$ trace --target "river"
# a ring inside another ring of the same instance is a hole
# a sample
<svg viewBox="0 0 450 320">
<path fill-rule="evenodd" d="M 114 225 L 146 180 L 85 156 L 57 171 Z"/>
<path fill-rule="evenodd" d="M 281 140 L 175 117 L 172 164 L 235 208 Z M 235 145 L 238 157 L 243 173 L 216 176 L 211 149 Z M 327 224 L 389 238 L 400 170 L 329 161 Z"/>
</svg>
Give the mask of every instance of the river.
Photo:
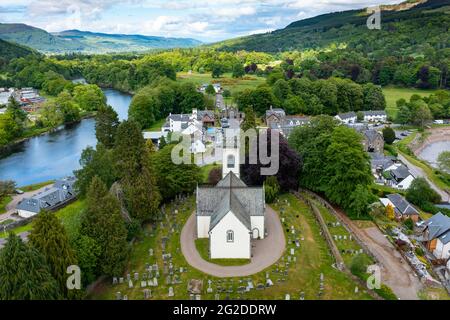
<svg viewBox="0 0 450 320">
<path fill-rule="evenodd" d="M 49 133 L 32 138 L 16 146 L 10 154 L 0 159 L 0 180 L 14 180 L 18 186 L 23 186 L 64 177 L 73 173 L 72 171 L 80 168 L 79 161 L 82 150 L 89 146 L 95 147 L 96 143 L 95 130 L 95 120 L 91 118 L 82 120 L 78 123 L 64 126 L 64 128 L 55 132 Z M 128 108 L 131 101 L 131 96 L 112 89 L 103 89 L 108 102 L 118 114 L 120 120 L 127 119 Z"/>
<path fill-rule="evenodd" d="M 433 167 L 438 168 L 437 159 L 439 155 L 439 154 L 445 151 L 450 151 L 450 141 L 439 141 L 437 142 L 433 142 L 429 144 L 422 150 L 418 156 L 420 158 L 430 163 Z"/>
</svg>

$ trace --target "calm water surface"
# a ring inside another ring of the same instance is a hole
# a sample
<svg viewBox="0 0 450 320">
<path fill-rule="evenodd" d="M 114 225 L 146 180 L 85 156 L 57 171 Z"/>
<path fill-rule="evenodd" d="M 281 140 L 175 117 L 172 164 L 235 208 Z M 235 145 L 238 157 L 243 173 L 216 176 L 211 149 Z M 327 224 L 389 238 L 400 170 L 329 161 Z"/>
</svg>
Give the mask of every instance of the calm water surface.
<svg viewBox="0 0 450 320">
<path fill-rule="evenodd" d="M 79 123 L 65 126 L 62 130 L 55 132 L 32 138 L 19 145 L 8 155 L 0 159 L 0 180 L 15 180 L 18 186 L 23 186 L 59 178 L 72 174 L 73 170 L 80 168 L 79 161 L 82 150 L 89 146 L 95 147 L 96 143 L 95 130 L 95 119 L 85 119 Z M 111 89 L 104 89 L 108 104 L 114 108 L 119 116 L 120 120 L 126 119 L 129 105 L 131 101 L 131 96 Z"/>
</svg>

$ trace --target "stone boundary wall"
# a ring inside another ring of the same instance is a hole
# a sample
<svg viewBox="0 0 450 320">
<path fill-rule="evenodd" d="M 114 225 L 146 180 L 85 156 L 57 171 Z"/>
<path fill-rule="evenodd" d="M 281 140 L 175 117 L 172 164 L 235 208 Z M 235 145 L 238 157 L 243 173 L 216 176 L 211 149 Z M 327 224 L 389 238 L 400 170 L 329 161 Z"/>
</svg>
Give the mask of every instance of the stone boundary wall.
<svg viewBox="0 0 450 320">
<path fill-rule="evenodd" d="M 341 254 L 340 254 L 339 250 L 334 242 L 326 224 L 319 210 L 310 200 L 306 198 L 296 191 L 291 191 L 296 197 L 306 202 L 307 206 L 313 211 L 315 217 L 319 224 L 322 231 L 325 236 L 326 241 L 337 264 L 339 269 L 340 270 L 345 273 L 353 280 L 360 285 L 361 288 L 364 288 L 371 297 L 377 300 L 385 300 L 376 293 L 376 292 L 367 288 L 367 284 L 363 280 L 351 273 L 349 269 L 345 264 Z M 301 190 L 309 194 L 316 195 L 306 190 Z M 350 230 L 349 233 L 353 234 Z"/>
</svg>

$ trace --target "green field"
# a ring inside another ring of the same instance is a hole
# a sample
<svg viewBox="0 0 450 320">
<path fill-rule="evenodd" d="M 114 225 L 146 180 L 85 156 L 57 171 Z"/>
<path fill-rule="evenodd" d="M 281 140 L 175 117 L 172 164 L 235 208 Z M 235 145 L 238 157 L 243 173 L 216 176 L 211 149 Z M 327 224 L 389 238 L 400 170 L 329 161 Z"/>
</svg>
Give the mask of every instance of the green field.
<svg viewBox="0 0 450 320">
<path fill-rule="evenodd" d="M 227 73 L 223 75 L 219 78 L 212 78 L 211 73 L 204 73 L 202 74 L 193 72 L 191 75 L 186 72 L 181 72 L 177 74 L 177 81 L 182 82 L 191 82 L 198 86 L 205 84 L 220 83 L 223 89 L 227 89 L 231 91 L 232 94 L 243 90 L 249 88 L 254 88 L 260 84 L 264 84 L 266 80 L 264 77 L 253 76 L 245 76 L 239 79 L 232 78 L 231 74 Z"/>
<path fill-rule="evenodd" d="M 5 196 L 0 200 L 0 214 L 5 213 L 6 211 L 6 207 L 8 204 L 8 203 L 12 201 L 12 197 L 9 195 Z"/>
<path fill-rule="evenodd" d="M 402 99 L 402 98 L 408 101 L 413 94 L 417 94 L 421 96 L 428 96 L 437 91 L 438 90 L 426 90 L 411 88 L 386 87 L 385 87 L 382 89 L 385 96 L 387 104 L 386 111 L 391 118 L 395 118 L 398 112 L 396 104 L 397 100 Z"/>
</svg>

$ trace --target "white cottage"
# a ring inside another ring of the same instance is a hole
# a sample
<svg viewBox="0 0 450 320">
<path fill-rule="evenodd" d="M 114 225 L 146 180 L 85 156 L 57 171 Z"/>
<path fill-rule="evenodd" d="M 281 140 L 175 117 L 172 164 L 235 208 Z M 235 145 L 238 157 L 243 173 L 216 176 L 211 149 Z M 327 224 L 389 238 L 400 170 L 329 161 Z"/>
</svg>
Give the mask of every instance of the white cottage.
<svg viewBox="0 0 450 320">
<path fill-rule="evenodd" d="M 260 187 L 248 187 L 239 177 L 239 148 L 224 148 L 223 153 L 223 164 L 222 180 L 214 186 L 202 186 L 197 188 L 197 208 L 196 212 L 197 228 L 197 238 L 210 238 L 210 259 L 224 258 L 228 259 L 238 258 L 251 259 L 251 242 L 258 239 L 263 239 L 265 234 L 265 206 L 264 189 Z"/>
</svg>

